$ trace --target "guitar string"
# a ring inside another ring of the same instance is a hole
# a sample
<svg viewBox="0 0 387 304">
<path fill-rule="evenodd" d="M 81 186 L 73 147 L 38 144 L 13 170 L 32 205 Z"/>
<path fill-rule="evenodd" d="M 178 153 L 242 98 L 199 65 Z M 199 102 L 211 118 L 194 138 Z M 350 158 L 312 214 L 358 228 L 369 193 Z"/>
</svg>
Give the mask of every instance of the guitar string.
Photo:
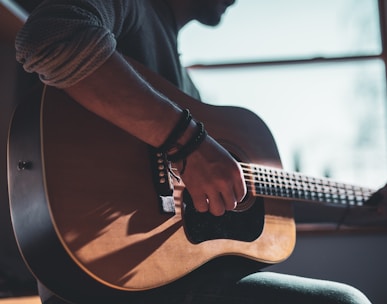
<svg viewBox="0 0 387 304">
<path fill-rule="evenodd" d="M 347 187 L 329 187 L 322 184 L 317 183 L 313 182 L 307 183 L 301 183 L 301 184 L 294 180 L 287 180 L 286 182 L 280 181 L 276 181 L 268 180 L 264 178 L 252 178 L 251 174 L 247 173 L 246 177 L 246 181 L 250 184 L 254 184 L 256 191 L 262 187 L 264 191 L 269 189 L 273 192 L 274 190 L 281 191 L 292 191 L 298 196 L 303 193 L 309 196 L 314 193 L 319 194 L 323 194 L 327 196 L 334 197 L 367 197 L 371 195 L 372 191 L 366 189 L 362 189 Z"/>
<path fill-rule="evenodd" d="M 269 187 L 275 189 L 282 190 L 280 189 L 289 190 L 294 190 L 315 192 L 319 192 L 329 194 L 334 194 L 339 195 L 343 194 L 359 196 L 368 196 L 374 192 L 369 189 L 363 188 L 365 189 L 346 187 L 339 187 L 331 186 L 329 187 L 322 184 L 310 182 L 311 183 L 304 183 L 300 184 L 295 180 L 287 180 L 286 182 L 280 181 L 269 181 L 262 178 L 257 179 L 249 173 L 245 173 L 245 178 L 248 183 L 263 186 Z"/>
<path fill-rule="evenodd" d="M 240 163 L 244 173 L 249 191 L 254 190 L 255 194 L 266 194 L 269 196 L 274 194 L 276 196 L 325 202 L 362 205 L 364 201 L 368 199 L 374 191 L 368 188 L 361 187 L 332 181 L 328 179 L 322 179 L 311 177 L 298 173 L 289 173 L 279 169 L 244 163 Z"/>
<path fill-rule="evenodd" d="M 247 183 L 247 188 L 249 192 L 257 196 L 277 197 L 293 199 L 297 200 L 314 201 L 325 203 L 330 203 L 344 205 L 355 205 L 362 206 L 364 203 L 372 195 L 360 194 L 355 195 L 353 194 L 343 192 L 341 195 L 324 192 L 313 190 L 302 190 L 302 192 L 297 188 L 287 188 L 284 190 L 273 189 L 273 187 L 267 187 L 262 189 L 262 186 L 257 192 L 257 186 L 252 186 Z"/>
<path fill-rule="evenodd" d="M 281 184 L 282 185 L 300 186 L 300 183 L 305 186 L 311 188 L 309 185 L 317 186 L 323 189 L 338 189 L 343 191 L 364 192 L 371 193 L 375 191 L 373 189 L 342 183 L 337 182 L 327 179 L 320 179 L 313 177 L 309 177 L 305 175 L 298 173 L 289 173 L 282 170 L 263 167 L 260 167 L 256 165 L 246 164 L 242 164 L 243 171 L 246 177 L 252 177 L 252 181 L 257 181 L 254 176 L 260 177 L 259 182 L 264 182 L 275 185 Z M 275 182 L 271 181 L 275 179 Z"/>
<path fill-rule="evenodd" d="M 257 196 L 276 197 L 287 198 L 296 200 L 315 201 L 323 203 L 331 203 L 345 205 L 363 205 L 364 202 L 369 199 L 371 195 L 365 195 L 357 196 L 356 199 L 352 196 L 341 195 L 341 197 L 333 195 L 329 193 L 325 193 L 313 191 L 306 191 L 302 194 L 297 193 L 298 189 L 286 189 L 286 192 L 273 191 L 270 189 L 263 191 L 256 191 L 256 187 L 247 185 L 247 190 Z"/>
</svg>

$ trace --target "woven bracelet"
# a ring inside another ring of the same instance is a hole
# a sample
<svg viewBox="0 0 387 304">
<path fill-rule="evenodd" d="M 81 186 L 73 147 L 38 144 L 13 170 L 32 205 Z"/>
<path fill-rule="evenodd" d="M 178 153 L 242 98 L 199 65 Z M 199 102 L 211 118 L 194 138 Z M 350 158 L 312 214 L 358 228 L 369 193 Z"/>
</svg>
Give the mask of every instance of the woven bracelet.
<svg viewBox="0 0 387 304">
<path fill-rule="evenodd" d="M 192 152 L 196 150 L 205 139 L 207 135 L 207 131 L 205 130 L 204 125 L 202 122 L 196 122 L 196 124 L 197 130 L 195 134 L 185 145 L 180 148 L 177 152 L 170 155 L 167 155 L 168 160 L 172 162 L 175 162 L 186 159 Z"/>
<path fill-rule="evenodd" d="M 191 120 L 192 120 L 192 116 L 189 111 L 188 109 L 184 109 L 179 120 L 176 125 L 168 136 L 164 143 L 159 147 L 157 149 L 164 152 L 169 150 L 177 141 L 183 134 L 185 132 L 189 125 Z"/>
</svg>

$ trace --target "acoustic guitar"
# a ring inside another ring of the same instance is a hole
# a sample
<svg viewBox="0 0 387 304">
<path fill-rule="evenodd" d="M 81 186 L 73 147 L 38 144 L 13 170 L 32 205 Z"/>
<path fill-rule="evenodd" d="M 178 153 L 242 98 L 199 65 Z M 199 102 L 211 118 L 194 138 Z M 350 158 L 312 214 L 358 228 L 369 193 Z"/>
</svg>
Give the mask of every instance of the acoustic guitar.
<svg viewBox="0 0 387 304">
<path fill-rule="evenodd" d="M 162 286 L 180 278 L 209 261 L 221 256 L 234 255 L 245 257 L 266 264 L 280 263 L 290 255 L 295 245 L 295 225 L 292 209 L 292 201 L 297 200 L 319 204 L 324 203 L 337 205 L 362 207 L 374 190 L 282 170 L 279 155 L 273 138 L 268 128 L 258 116 L 244 108 L 216 106 L 200 103 L 184 104 L 198 120 L 203 121 L 209 133 L 241 163 L 249 192 L 238 208 L 219 217 L 195 211 L 183 183 L 164 170 L 167 165 L 158 159 L 147 145 L 85 109 L 60 90 L 39 85 L 17 109 L 10 126 L 8 156 L 10 204 L 14 229 L 21 253 L 32 272 L 45 285 L 60 295 L 73 294 L 75 299 L 80 299 L 88 292 L 97 298 L 105 296 L 111 292 L 122 293 L 148 290 Z M 166 184 L 171 191 L 164 191 Z"/>
</svg>

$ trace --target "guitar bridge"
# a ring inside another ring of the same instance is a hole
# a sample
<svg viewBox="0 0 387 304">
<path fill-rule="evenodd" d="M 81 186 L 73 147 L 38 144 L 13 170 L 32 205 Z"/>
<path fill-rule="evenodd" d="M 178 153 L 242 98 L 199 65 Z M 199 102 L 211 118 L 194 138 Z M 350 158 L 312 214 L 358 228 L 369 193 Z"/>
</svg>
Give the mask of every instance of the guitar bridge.
<svg viewBox="0 0 387 304">
<path fill-rule="evenodd" d="M 155 189 L 159 198 L 160 209 L 162 213 L 169 214 L 176 214 L 175 205 L 173 196 L 174 188 L 172 177 L 171 175 L 176 176 L 171 173 L 172 168 L 170 168 L 170 164 L 165 153 L 160 152 L 153 148 L 150 148 L 150 156 L 151 166 L 153 174 L 153 178 Z"/>
</svg>

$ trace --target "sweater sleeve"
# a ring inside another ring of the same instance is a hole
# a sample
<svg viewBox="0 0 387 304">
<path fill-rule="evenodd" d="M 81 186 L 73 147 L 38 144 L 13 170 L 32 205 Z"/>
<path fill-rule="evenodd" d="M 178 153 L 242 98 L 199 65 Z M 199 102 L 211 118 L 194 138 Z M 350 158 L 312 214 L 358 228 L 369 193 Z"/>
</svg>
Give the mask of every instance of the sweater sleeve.
<svg viewBox="0 0 387 304">
<path fill-rule="evenodd" d="M 76 83 L 90 74 L 105 62 L 112 54 L 116 47 L 116 35 L 122 25 L 118 24 L 123 16 L 117 16 L 117 10 L 113 5 L 104 5 L 104 1 L 89 1 L 85 0 L 69 1 L 54 1 L 45 2 L 34 11 L 18 34 L 15 42 L 16 52 L 16 58 L 23 66 L 26 71 L 38 73 L 41 80 L 46 84 L 62 88 L 68 87 Z M 123 14 L 121 9 L 119 14 Z M 105 1 L 112 3 L 113 1 Z"/>
</svg>

